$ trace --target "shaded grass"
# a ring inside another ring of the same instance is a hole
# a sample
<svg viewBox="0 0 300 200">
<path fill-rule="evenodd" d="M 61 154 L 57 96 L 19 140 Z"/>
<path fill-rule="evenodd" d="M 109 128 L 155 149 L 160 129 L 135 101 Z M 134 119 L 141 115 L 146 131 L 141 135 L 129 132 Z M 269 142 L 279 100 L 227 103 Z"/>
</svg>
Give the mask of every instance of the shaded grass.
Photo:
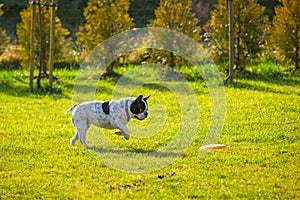
<svg viewBox="0 0 300 200">
<path fill-rule="evenodd" d="M 223 131 L 219 142 L 231 146 L 229 149 L 212 151 L 209 155 L 201 159 L 197 156 L 209 125 L 210 115 L 210 104 L 208 91 L 204 83 L 195 78 L 190 84 L 197 94 L 200 110 L 200 122 L 197 136 L 188 151 L 177 162 L 162 169 L 149 173 L 127 173 L 109 168 L 98 161 L 91 153 L 78 143 L 73 147 L 69 147 L 69 138 L 75 134 L 68 115 L 64 115 L 64 111 L 71 106 L 72 88 L 77 71 L 56 70 L 55 74 L 60 78 L 55 87 L 60 92 L 50 93 L 46 90 L 32 94 L 28 92 L 27 85 L 28 76 L 27 71 L 0 71 L 0 135 L 1 139 L 0 184 L 0 198 L 31 198 L 126 199 L 193 199 L 202 198 L 225 199 L 300 199 L 300 177 L 299 168 L 300 136 L 299 132 L 300 110 L 300 98 L 299 83 L 300 79 L 298 75 L 286 75 L 279 77 L 275 75 L 264 75 L 259 73 L 239 75 L 236 80 L 235 85 L 226 87 L 227 101 L 227 112 Z M 152 94 L 149 103 L 150 107 L 160 103 L 166 110 L 168 119 L 167 125 L 159 134 L 149 138 L 139 138 L 137 134 L 127 141 L 120 137 L 114 136 L 113 131 L 103 131 L 113 142 L 122 148 L 134 152 L 141 152 L 155 149 L 166 144 L 178 128 L 178 105 L 170 91 L 158 89 L 153 85 L 137 89 L 136 93 Z M 99 98 L 109 99 L 117 81 L 115 78 L 109 78 L 100 83 L 101 93 L 97 94 Z M 144 126 L 150 121 L 138 122 L 133 120 L 133 124 Z M 156 113 L 150 112 L 148 121 L 155 117 Z"/>
</svg>

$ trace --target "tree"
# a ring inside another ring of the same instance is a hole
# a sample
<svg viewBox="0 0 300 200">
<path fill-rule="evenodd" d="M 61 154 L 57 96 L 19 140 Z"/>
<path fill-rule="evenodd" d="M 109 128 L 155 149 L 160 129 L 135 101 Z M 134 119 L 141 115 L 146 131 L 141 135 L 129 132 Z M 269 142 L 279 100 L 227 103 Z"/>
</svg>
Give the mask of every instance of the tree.
<svg viewBox="0 0 300 200">
<path fill-rule="evenodd" d="M 111 0 L 91 0 L 88 4 L 84 11 L 84 15 L 86 22 L 84 25 L 79 27 L 79 31 L 76 33 L 77 39 L 76 41 L 79 46 L 81 50 L 87 53 L 94 49 L 100 43 L 114 35 L 126 30 L 130 30 L 133 26 L 133 23 L 128 13 L 129 8 L 130 4 L 128 0 L 117 0 L 119 1 Z M 113 71 L 113 63 L 106 68 L 106 75 L 110 75 Z"/>
<path fill-rule="evenodd" d="M 30 47 L 30 34 L 32 6 L 30 6 L 26 9 L 20 13 L 21 18 L 21 22 L 17 25 L 16 29 L 17 35 L 17 43 L 22 47 L 22 51 L 20 52 L 21 64 L 25 69 L 29 69 Z M 55 28 L 54 39 L 55 37 L 54 54 L 55 62 L 60 62 L 64 60 L 66 55 L 69 50 L 70 44 L 70 40 L 66 38 L 69 34 L 69 31 L 62 27 L 62 23 L 57 16 L 55 19 Z M 47 61 L 49 57 L 49 51 L 50 29 L 50 9 L 42 8 L 43 13 L 42 24 L 42 30 L 43 39 L 42 41 L 44 66 L 47 66 Z M 39 18 L 39 9 L 35 9 L 35 22 L 34 45 L 34 62 L 35 66 L 41 67 L 39 62 L 40 44 L 40 36 L 39 21 L 38 16 Z M 46 76 L 46 71 L 43 69 L 44 76 Z"/>
<path fill-rule="evenodd" d="M 282 6 L 277 6 L 275 9 L 275 15 L 272 22 L 273 25 L 270 40 L 270 45 L 273 50 L 272 54 L 276 60 L 280 61 L 284 61 L 290 63 L 294 63 L 295 67 L 295 70 L 299 69 L 300 53 L 300 5 L 299 0 L 282 0 Z"/>
<path fill-rule="evenodd" d="M 214 7 L 217 2 L 217 0 L 193 0 L 192 5 L 192 10 L 195 14 L 196 18 L 200 20 L 200 26 L 203 26 L 210 18 L 210 13 L 211 11 Z"/>
<path fill-rule="evenodd" d="M 6 36 L 6 33 L 4 29 L 3 31 L 0 27 L 0 55 L 2 54 L 5 48 L 10 41 L 10 37 Z M 0 15 L 1 17 L 4 13 L 4 11 L 2 9 L 3 4 L 0 4 Z"/>
<path fill-rule="evenodd" d="M 149 27 L 158 27 L 165 28 L 180 32 L 188 36 L 198 42 L 200 42 L 200 34 L 201 30 L 199 26 L 198 27 L 199 22 L 196 18 L 194 13 L 191 12 L 192 6 L 192 0 L 160 0 L 160 6 L 155 10 L 155 14 L 156 18 L 150 21 Z M 161 50 L 151 50 L 150 55 L 158 60 L 163 60 L 167 63 L 173 68 L 178 62 L 183 62 L 180 58 L 176 57 L 173 52 L 168 52 Z"/>
<path fill-rule="evenodd" d="M 274 8 L 275 6 L 280 4 L 279 1 L 280 0 L 271 0 L 273 1 L 267 0 L 258 0 L 258 3 L 261 5 L 266 7 L 265 13 L 269 16 L 270 19 L 272 19 L 274 15 Z"/>
<path fill-rule="evenodd" d="M 233 11 L 234 25 L 234 31 L 235 61 L 236 69 L 245 69 L 246 65 L 252 63 L 257 58 L 259 54 L 264 48 L 264 47 L 269 29 L 269 24 L 268 17 L 264 13 L 265 8 L 257 4 L 255 0 L 233 0 L 234 7 Z M 226 2 L 225 0 L 219 0 L 216 9 L 212 10 L 211 15 L 211 20 L 204 26 L 205 34 L 205 42 L 208 47 L 215 62 L 221 64 L 228 62 L 228 24 L 228 12 Z"/>
</svg>

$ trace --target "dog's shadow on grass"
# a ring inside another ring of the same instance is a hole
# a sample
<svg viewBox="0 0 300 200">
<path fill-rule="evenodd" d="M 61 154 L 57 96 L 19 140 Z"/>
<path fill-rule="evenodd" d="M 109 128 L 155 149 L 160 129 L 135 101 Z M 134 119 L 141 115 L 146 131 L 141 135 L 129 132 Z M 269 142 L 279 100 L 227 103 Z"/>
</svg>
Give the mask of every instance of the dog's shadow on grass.
<svg viewBox="0 0 300 200">
<path fill-rule="evenodd" d="M 165 152 L 152 150 L 136 149 L 132 150 L 114 149 L 108 149 L 100 147 L 93 146 L 88 149 L 97 153 L 106 154 L 117 154 L 121 155 L 136 154 L 143 154 L 148 156 L 153 157 L 175 158 L 183 157 L 184 155 L 184 153 L 176 152 Z"/>
<path fill-rule="evenodd" d="M 148 172 L 157 170 L 176 162 L 179 158 L 184 156 L 183 153 L 173 152 L 163 151 L 165 152 L 157 151 L 151 151 L 140 149 L 138 149 L 131 151 L 119 149 L 110 149 L 110 147 L 92 147 L 90 151 L 96 159 L 106 166 L 123 171 L 130 172 Z"/>
</svg>

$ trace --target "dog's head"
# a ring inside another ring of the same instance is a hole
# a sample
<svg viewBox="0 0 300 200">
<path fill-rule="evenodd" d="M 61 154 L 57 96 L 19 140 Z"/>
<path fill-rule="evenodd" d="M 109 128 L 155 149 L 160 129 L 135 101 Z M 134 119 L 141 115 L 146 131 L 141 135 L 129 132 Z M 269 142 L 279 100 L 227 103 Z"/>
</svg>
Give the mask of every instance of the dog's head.
<svg viewBox="0 0 300 200">
<path fill-rule="evenodd" d="M 148 105 L 146 101 L 151 96 L 144 97 L 143 99 L 143 95 L 138 96 L 133 102 L 130 107 L 130 111 L 135 115 L 135 118 L 139 119 L 137 120 L 142 120 L 146 118 L 148 115 Z"/>
</svg>

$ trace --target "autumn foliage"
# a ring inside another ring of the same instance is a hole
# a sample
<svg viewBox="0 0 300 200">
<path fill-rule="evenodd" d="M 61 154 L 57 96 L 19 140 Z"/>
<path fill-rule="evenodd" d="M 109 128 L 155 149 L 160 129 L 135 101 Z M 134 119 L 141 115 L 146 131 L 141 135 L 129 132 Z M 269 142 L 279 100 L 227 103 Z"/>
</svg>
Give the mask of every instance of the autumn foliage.
<svg viewBox="0 0 300 200">
<path fill-rule="evenodd" d="M 5 48 L 5 46 L 9 43 L 10 39 L 6 34 L 4 29 L 3 31 L 0 27 L 0 55 L 1 55 Z M 3 4 L 0 4 L 0 16 L 4 14 L 4 11 L 2 9 Z"/>
<path fill-rule="evenodd" d="M 268 17 L 264 14 L 265 8 L 257 4 L 255 0 L 236 0 L 233 2 L 234 8 L 234 28 L 235 64 L 237 69 L 245 69 L 247 65 L 252 64 L 262 51 L 264 49 L 269 31 L 269 22 Z M 204 26 L 205 34 L 205 41 L 216 63 L 220 64 L 228 62 L 228 48 L 229 44 L 228 37 L 228 13 L 226 1 L 222 0 L 219 0 L 217 6 L 211 13 L 211 20 Z"/>
<path fill-rule="evenodd" d="M 272 49 L 271 53 L 276 60 L 281 62 L 294 63 L 295 69 L 299 69 L 300 55 L 300 4 L 299 0 L 282 0 L 282 6 L 278 6 L 274 9 L 276 14 L 272 22 L 273 25 L 270 40 L 270 46 Z"/>
<path fill-rule="evenodd" d="M 32 6 L 30 6 L 24 10 L 20 14 L 21 18 L 21 22 L 18 24 L 16 29 L 17 33 L 17 42 L 22 48 L 20 52 L 21 65 L 26 69 L 30 68 L 29 67 L 30 51 L 30 34 L 31 22 Z M 55 43 L 54 50 L 54 62 L 60 62 L 64 60 L 66 55 L 70 48 L 70 40 L 66 37 L 70 34 L 69 31 L 62 27 L 62 23 L 58 17 L 56 17 L 55 24 L 55 34 L 54 38 Z M 47 66 L 49 55 L 50 28 L 50 9 L 45 9 L 44 7 L 42 18 L 42 32 L 43 40 L 42 38 L 43 56 L 44 66 Z M 40 66 L 39 60 L 40 46 L 40 39 L 39 16 L 39 9 L 35 8 L 35 14 L 34 49 L 35 55 L 34 60 L 35 66 Z"/>
</svg>

